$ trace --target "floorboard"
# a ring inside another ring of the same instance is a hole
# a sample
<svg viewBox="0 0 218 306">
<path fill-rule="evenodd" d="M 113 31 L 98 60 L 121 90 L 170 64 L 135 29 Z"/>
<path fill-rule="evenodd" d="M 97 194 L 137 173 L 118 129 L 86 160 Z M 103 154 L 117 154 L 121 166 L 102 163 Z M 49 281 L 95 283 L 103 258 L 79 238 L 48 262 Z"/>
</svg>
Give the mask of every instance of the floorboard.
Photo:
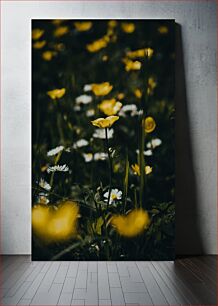
<svg viewBox="0 0 218 306">
<path fill-rule="evenodd" d="M 2 299 L 0 305 L 75 305 L 79 306 L 94 305 L 125 305 L 129 306 L 146 305 L 217 305 L 217 256 L 201 256 L 180 258 L 174 262 L 102 262 L 31 262 L 30 256 L 1 256 L 1 277 L 0 288 Z"/>
</svg>

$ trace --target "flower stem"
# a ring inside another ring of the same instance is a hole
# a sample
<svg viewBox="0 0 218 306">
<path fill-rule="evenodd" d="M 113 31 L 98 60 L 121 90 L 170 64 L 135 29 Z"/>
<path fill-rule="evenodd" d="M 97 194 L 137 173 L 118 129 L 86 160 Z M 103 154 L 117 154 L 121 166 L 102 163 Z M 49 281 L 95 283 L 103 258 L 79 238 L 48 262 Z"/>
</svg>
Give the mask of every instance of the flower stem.
<svg viewBox="0 0 218 306">
<path fill-rule="evenodd" d="M 107 209 L 108 209 L 110 201 L 111 192 L 112 186 L 112 162 L 110 152 L 109 146 L 108 135 L 108 131 L 106 127 L 105 129 L 106 143 L 106 147 L 108 156 L 109 166 L 109 189 L 107 203 Z"/>
</svg>

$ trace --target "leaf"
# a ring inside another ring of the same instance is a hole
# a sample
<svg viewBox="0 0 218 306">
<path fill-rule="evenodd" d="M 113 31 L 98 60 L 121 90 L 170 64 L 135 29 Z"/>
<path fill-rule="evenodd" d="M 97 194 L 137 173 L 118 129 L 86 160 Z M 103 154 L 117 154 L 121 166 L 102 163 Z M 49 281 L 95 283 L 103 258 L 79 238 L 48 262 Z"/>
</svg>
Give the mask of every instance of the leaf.
<svg viewBox="0 0 218 306">
<path fill-rule="evenodd" d="M 97 221 L 96 228 L 96 233 L 99 235 L 101 235 L 102 231 L 101 233 L 101 228 L 104 223 L 104 221 L 102 217 L 99 217 Z"/>
</svg>

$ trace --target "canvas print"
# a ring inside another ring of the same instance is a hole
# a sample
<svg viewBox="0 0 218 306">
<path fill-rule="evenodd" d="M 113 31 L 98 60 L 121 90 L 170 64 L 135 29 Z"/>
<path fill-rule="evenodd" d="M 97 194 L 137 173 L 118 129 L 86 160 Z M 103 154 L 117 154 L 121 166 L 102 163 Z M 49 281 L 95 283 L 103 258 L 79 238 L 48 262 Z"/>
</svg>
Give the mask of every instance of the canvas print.
<svg viewBox="0 0 218 306">
<path fill-rule="evenodd" d="M 175 24 L 174 20 L 32 20 L 32 260 L 173 260 L 175 252 L 175 146 L 174 142 L 175 128 L 174 77 L 175 55 L 174 37 Z"/>
</svg>

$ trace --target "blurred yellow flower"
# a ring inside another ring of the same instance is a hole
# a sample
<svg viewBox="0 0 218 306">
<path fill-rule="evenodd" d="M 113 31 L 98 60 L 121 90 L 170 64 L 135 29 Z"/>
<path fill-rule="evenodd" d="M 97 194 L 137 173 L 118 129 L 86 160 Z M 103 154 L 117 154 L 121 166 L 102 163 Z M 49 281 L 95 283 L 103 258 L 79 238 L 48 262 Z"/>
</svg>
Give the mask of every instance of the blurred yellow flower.
<svg viewBox="0 0 218 306">
<path fill-rule="evenodd" d="M 133 61 L 126 58 L 124 58 L 123 61 L 125 64 L 125 70 L 127 71 L 136 70 L 140 70 L 141 68 L 141 62 L 139 61 Z"/>
<path fill-rule="evenodd" d="M 156 127 L 156 123 L 155 121 L 152 117 L 148 116 L 150 117 L 146 117 L 145 120 L 145 132 L 147 133 L 151 133 Z"/>
<path fill-rule="evenodd" d="M 124 93 L 119 93 L 117 96 L 118 100 L 120 100 L 124 99 L 125 95 Z"/>
<path fill-rule="evenodd" d="M 55 89 L 51 91 L 48 91 L 47 93 L 51 99 L 55 100 L 56 99 L 62 98 L 65 94 L 66 90 L 67 89 L 64 88 L 60 89 Z"/>
<path fill-rule="evenodd" d="M 57 27 L 54 31 L 54 36 L 56 37 L 60 37 L 68 33 L 69 31 L 69 30 L 68 26 L 59 26 L 61 27 Z"/>
<path fill-rule="evenodd" d="M 108 62 L 108 57 L 109 56 L 106 55 L 102 56 L 102 61 L 106 62 L 107 60 Z"/>
<path fill-rule="evenodd" d="M 148 213 L 142 209 L 135 209 L 126 215 L 115 215 L 115 216 L 111 218 L 111 223 L 112 225 L 121 236 L 127 237 L 129 238 L 134 237 L 140 234 L 145 230 L 147 229 L 150 223 L 150 219 Z"/>
<path fill-rule="evenodd" d="M 99 108 L 105 115 L 109 116 L 114 115 L 118 113 L 122 106 L 122 103 L 121 103 L 115 99 L 113 98 L 114 99 L 104 100 L 99 104 Z"/>
<path fill-rule="evenodd" d="M 145 49 L 140 49 L 133 51 L 131 51 L 127 52 L 127 56 L 132 59 L 139 58 L 148 57 L 148 58 L 152 57 L 154 50 L 150 48 L 143 48 Z"/>
<path fill-rule="evenodd" d="M 135 89 L 134 93 L 136 97 L 140 99 L 142 96 L 142 91 L 141 90 L 137 88 L 138 89 Z"/>
<path fill-rule="evenodd" d="M 51 61 L 52 59 L 56 54 L 56 52 L 48 50 L 49 51 L 46 51 L 42 53 L 42 58 L 46 61 Z"/>
<path fill-rule="evenodd" d="M 100 128 L 110 128 L 119 118 L 119 116 L 109 116 L 105 118 L 99 118 L 90 122 L 93 124 L 91 125 L 96 126 Z"/>
<path fill-rule="evenodd" d="M 44 172 L 47 170 L 48 166 L 49 165 L 45 165 L 41 167 L 41 171 Z"/>
<path fill-rule="evenodd" d="M 135 165 L 131 165 L 132 171 L 133 169 L 134 174 L 140 176 L 140 168 L 138 164 L 133 164 Z M 151 173 L 152 171 L 152 166 L 151 168 L 148 164 L 146 167 L 145 165 L 145 174 L 147 175 Z"/>
<path fill-rule="evenodd" d="M 62 19 L 54 19 L 56 20 L 52 20 L 52 23 L 55 25 L 59 25 L 65 21 Z"/>
<path fill-rule="evenodd" d="M 145 165 L 145 174 L 147 175 L 153 172 L 151 171 L 153 170 L 151 166 L 147 165 L 146 167 Z"/>
<path fill-rule="evenodd" d="M 96 52 L 100 50 L 101 49 L 106 47 L 108 42 L 108 37 L 104 37 L 102 38 L 101 38 L 91 43 L 86 45 L 87 50 L 92 53 L 92 52 Z"/>
<path fill-rule="evenodd" d="M 37 28 L 35 29 L 33 29 L 32 32 L 32 39 L 34 40 L 38 40 L 36 39 L 42 38 L 40 37 L 44 34 L 44 30 Z"/>
<path fill-rule="evenodd" d="M 65 49 L 65 45 L 62 43 L 56 43 L 58 44 L 54 44 L 54 49 L 57 51 L 63 51 Z"/>
<path fill-rule="evenodd" d="M 135 165 L 131 165 L 132 171 L 133 169 L 134 174 L 140 176 L 140 168 L 138 164 L 133 164 Z"/>
<path fill-rule="evenodd" d="M 46 45 L 46 41 L 44 40 L 42 41 L 38 41 L 33 44 L 33 48 L 37 49 L 41 49 Z"/>
<path fill-rule="evenodd" d="M 108 26 L 111 28 L 112 28 L 116 27 L 118 23 L 117 22 L 116 20 L 111 20 L 108 22 Z"/>
<path fill-rule="evenodd" d="M 53 242 L 62 241 L 71 238 L 77 234 L 77 220 L 79 216 L 79 209 L 76 203 L 69 201 L 65 201 L 59 205 L 56 209 L 50 205 L 50 207 L 43 205 L 37 205 L 33 207 L 32 212 L 32 224 L 33 232 L 43 240 L 48 243 Z"/>
<path fill-rule="evenodd" d="M 74 25 L 77 31 L 81 31 L 81 32 L 90 30 L 92 26 L 92 22 L 88 21 L 83 21 L 85 22 L 74 22 Z"/>
<path fill-rule="evenodd" d="M 102 82 L 104 83 L 96 84 L 92 84 L 92 89 L 93 93 L 97 96 L 102 96 L 106 95 L 110 93 L 113 87 L 109 82 Z"/>
<path fill-rule="evenodd" d="M 135 27 L 134 23 L 130 23 L 125 22 L 121 23 L 121 27 L 124 32 L 127 33 L 133 33 L 135 31 Z"/>
<path fill-rule="evenodd" d="M 148 80 L 148 84 L 147 93 L 148 95 L 152 95 L 154 90 L 157 85 L 157 84 L 154 78 L 153 77 L 149 77 Z"/>
<path fill-rule="evenodd" d="M 158 32 L 161 34 L 167 34 L 168 32 L 169 31 L 167 26 L 161 26 L 158 28 Z"/>
</svg>

